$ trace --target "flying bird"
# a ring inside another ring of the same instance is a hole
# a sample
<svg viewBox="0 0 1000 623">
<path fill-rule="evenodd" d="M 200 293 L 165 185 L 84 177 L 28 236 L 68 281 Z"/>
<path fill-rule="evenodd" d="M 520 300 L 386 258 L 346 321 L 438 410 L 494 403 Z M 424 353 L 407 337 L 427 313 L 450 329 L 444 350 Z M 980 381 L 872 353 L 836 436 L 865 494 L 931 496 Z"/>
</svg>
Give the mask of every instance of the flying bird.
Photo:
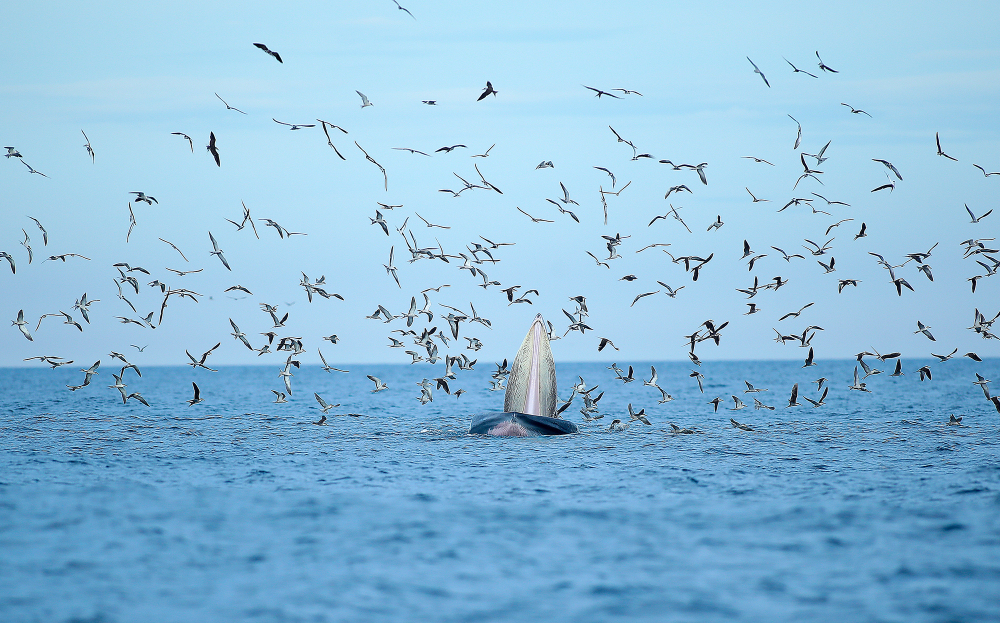
<svg viewBox="0 0 1000 623">
<path fill-rule="evenodd" d="M 170 134 L 174 135 L 177 135 L 182 137 L 189 141 L 189 144 L 192 152 L 193 154 L 193 141 L 190 136 L 187 135 L 181 132 L 173 132 Z"/>
<path fill-rule="evenodd" d="M 769 83 L 765 75 L 761 72 L 757 66 L 748 56 L 747 59 L 754 68 L 754 73 L 759 74 L 769 89 L 770 87 Z"/>
<path fill-rule="evenodd" d="M 408 14 L 415 20 L 415 18 L 411 12 L 407 9 L 403 7 L 395 0 L 393 0 L 399 10 L 405 11 Z"/>
<path fill-rule="evenodd" d="M 231 106 L 222 98 L 217 94 L 219 93 L 215 93 L 215 96 L 223 102 L 227 109 L 228 110 L 233 110 L 235 111 L 246 115 L 247 113 L 237 108 Z"/>
<path fill-rule="evenodd" d="M 815 53 L 819 62 L 818 61 L 818 66 L 822 71 L 826 72 L 835 73 L 839 73 L 838 71 L 833 69 L 826 65 L 824 63 L 818 53 L 817 50 Z"/>
<path fill-rule="evenodd" d="M 797 68 L 796 66 L 786 59 L 787 58 L 782 57 L 792 68 L 794 73 L 804 73 L 814 78 L 818 78 L 818 76 Z"/>
<path fill-rule="evenodd" d="M 596 97 L 600 98 L 603 94 L 613 98 L 621 99 L 621 97 L 599 89 L 587 86 L 588 85 L 582 85 L 587 89 L 596 92 Z"/>
<path fill-rule="evenodd" d="M 954 161 L 957 161 L 957 159 L 943 152 L 941 146 L 940 140 L 938 131 L 935 135 L 936 137 L 937 155 L 942 156 Z"/>
<path fill-rule="evenodd" d="M 278 53 L 271 50 L 264 44 L 260 43 L 253 43 L 254 46 L 262 50 L 268 54 L 276 59 L 279 63 L 283 63 L 282 59 Z"/>
<path fill-rule="evenodd" d="M 85 138 L 87 142 L 84 146 L 86 148 L 87 152 L 92 158 L 92 163 L 94 162 L 95 154 L 88 137 L 82 129 L 81 131 Z"/>
<path fill-rule="evenodd" d="M 491 94 L 496 96 L 497 92 L 493 87 L 490 81 L 487 81 L 486 86 L 481 94 L 476 101 L 481 101 L 489 95 Z"/>
<path fill-rule="evenodd" d="M 846 103 L 841 103 L 841 105 L 845 106 L 849 108 L 850 108 L 851 112 L 855 114 L 864 114 L 870 117 L 871 119 L 871 115 L 865 111 L 860 109 L 857 109 L 850 105 Z"/>
<path fill-rule="evenodd" d="M 273 118 L 271 119 L 278 124 L 289 126 L 291 130 L 298 130 L 304 128 L 310 128 L 315 127 L 315 124 L 292 124 L 284 122 L 279 121 Z"/>
<path fill-rule="evenodd" d="M 216 140 L 214 132 L 210 132 L 210 140 L 209 144 L 206 148 L 213 156 L 217 165 L 217 166 L 221 167 L 219 152 L 216 144 Z"/>
<path fill-rule="evenodd" d="M 231 271 L 231 269 L 228 263 L 224 257 L 223 252 L 219 247 L 213 235 L 209 231 L 210 240 L 213 246 L 214 251 L 209 254 L 216 255 L 227 269 Z"/>
</svg>

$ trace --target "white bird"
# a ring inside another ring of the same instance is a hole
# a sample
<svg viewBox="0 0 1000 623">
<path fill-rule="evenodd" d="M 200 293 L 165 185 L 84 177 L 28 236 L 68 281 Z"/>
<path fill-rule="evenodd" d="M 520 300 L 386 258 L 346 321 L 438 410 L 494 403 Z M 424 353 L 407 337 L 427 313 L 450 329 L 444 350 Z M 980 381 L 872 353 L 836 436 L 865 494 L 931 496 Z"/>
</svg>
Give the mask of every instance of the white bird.
<svg viewBox="0 0 1000 623">
<path fill-rule="evenodd" d="M 24 314 L 23 309 L 19 311 L 16 320 L 12 321 L 12 325 L 16 325 L 18 328 L 26 338 L 29 342 L 34 340 L 26 328 L 28 322 L 24 320 Z"/>
<path fill-rule="evenodd" d="M 332 408 L 340 406 L 340 403 L 334 404 L 328 404 L 319 394 L 314 392 L 314 396 L 319 404 L 324 415 Z"/>
<path fill-rule="evenodd" d="M 922 322 L 918 320 L 917 325 L 918 329 L 912 333 L 922 333 L 932 341 L 937 341 L 930 332 L 930 326 L 925 326 Z"/>
<path fill-rule="evenodd" d="M 368 106 L 372 106 L 373 105 L 368 98 L 368 97 L 359 91 L 356 90 L 356 93 L 361 97 L 362 103 L 361 107 L 363 108 Z"/>
<path fill-rule="evenodd" d="M 209 232 L 210 239 L 214 250 L 209 254 L 218 256 L 223 265 L 229 270 L 231 271 L 230 267 L 223 255 L 223 251 L 219 247 L 213 235 Z"/>
<path fill-rule="evenodd" d="M 377 377 L 371 375 L 367 375 L 367 378 L 375 383 L 375 389 L 370 393 L 376 393 L 380 391 L 388 389 L 387 385 Z"/>
</svg>

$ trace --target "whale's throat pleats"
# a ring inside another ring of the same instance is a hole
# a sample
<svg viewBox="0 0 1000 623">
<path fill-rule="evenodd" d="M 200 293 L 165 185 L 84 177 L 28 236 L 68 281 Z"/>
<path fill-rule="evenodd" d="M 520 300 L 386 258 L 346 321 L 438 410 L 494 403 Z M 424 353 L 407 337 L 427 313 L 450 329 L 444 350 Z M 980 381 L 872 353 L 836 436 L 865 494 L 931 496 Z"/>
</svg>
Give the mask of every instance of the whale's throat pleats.
<svg viewBox="0 0 1000 623">
<path fill-rule="evenodd" d="M 504 411 L 551 417 L 555 416 L 556 402 L 556 379 L 554 362 L 544 321 L 539 313 L 532 324 L 511 366 L 505 397 Z"/>
</svg>

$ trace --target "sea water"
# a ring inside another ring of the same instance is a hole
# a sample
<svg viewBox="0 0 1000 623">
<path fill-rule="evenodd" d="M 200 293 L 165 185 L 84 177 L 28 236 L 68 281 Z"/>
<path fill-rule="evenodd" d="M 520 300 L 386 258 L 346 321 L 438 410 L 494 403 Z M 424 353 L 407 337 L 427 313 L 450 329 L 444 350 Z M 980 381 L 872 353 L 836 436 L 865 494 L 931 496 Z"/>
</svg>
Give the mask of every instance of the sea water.
<svg viewBox="0 0 1000 623">
<path fill-rule="evenodd" d="M 88 387 L 72 393 L 63 386 L 83 381 L 77 366 L 6 370 L 6 389 L 0 400 L 0 622 L 242 621 L 1000 621 L 1000 416 L 973 383 L 976 371 L 1000 383 L 1000 360 L 905 361 L 903 378 L 884 373 L 867 379 L 871 393 L 852 391 L 854 361 L 827 362 L 806 370 L 791 362 L 705 362 L 702 394 L 686 363 L 656 363 L 660 385 L 676 399 L 659 405 L 660 392 L 637 381 L 624 385 L 604 364 L 557 364 L 562 400 L 581 376 L 599 395 L 602 420 L 582 422 L 579 396 L 563 415 L 582 425 L 578 435 L 541 438 L 495 438 L 467 435 L 472 412 L 500 409 L 503 393 L 488 391 L 492 363 L 458 375 L 449 388 L 468 390 L 459 399 L 435 389 L 433 402 L 420 405 L 418 380 L 440 374 L 440 366 L 358 366 L 345 375 L 307 366 L 295 372 L 288 404 L 274 404 L 271 389 L 284 391 L 275 366 L 222 368 L 217 373 L 187 368 L 149 368 L 125 374 L 128 391 L 140 391 L 152 406 L 122 404 L 107 361 Z M 628 420 L 626 404 L 645 409 L 652 426 L 634 422 L 622 431 L 608 430 L 612 419 Z M 801 397 L 819 397 L 812 379 L 829 377 L 827 404 L 815 409 Z M 312 392 L 335 404 L 324 426 Z M 366 374 L 378 375 L 391 389 L 375 394 Z M 786 407 L 792 384 L 799 383 L 800 407 Z M 920 382 L 915 369 L 930 363 L 934 380 Z M 205 401 L 189 407 L 193 380 Z M 755 428 L 751 433 L 731 427 L 730 416 Z M 769 391 L 746 395 L 744 379 Z M 649 363 L 635 367 L 635 377 L 649 378 Z M 961 427 L 946 425 L 951 413 L 964 417 Z M 751 406 L 733 412 L 735 394 Z M 752 397 L 777 408 L 754 410 Z M 670 423 L 696 433 L 672 435 Z M 708 400 L 723 397 L 717 413 Z"/>
</svg>

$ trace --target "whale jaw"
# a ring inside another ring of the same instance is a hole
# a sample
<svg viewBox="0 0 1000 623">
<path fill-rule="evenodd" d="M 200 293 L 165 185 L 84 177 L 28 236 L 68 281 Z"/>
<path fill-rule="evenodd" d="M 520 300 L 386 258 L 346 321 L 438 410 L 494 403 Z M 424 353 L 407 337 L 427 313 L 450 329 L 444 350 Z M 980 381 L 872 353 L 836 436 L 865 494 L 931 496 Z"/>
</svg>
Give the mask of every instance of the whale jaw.
<svg viewBox="0 0 1000 623">
<path fill-rule="evenodd" d="M 504 402 L 504 411 L 547 417 L 554 417 L 556 408 L 556 374 L 548 336 L 542 316 L 537 314 L 511 366 Z"/>
</svg>

